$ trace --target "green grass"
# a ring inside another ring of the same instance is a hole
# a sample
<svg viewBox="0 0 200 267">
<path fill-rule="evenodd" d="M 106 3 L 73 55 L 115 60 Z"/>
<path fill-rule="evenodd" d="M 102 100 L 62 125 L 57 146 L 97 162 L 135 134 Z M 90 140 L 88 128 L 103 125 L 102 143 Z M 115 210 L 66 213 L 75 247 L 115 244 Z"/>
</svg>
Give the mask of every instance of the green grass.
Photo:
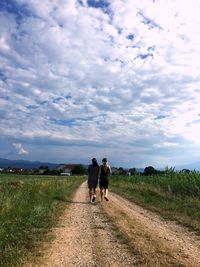
<svg viewBox="0 0 200 267">
<path fill-rule="evenodd" d="M 0 266 L 6 267 L 11 266 L 21 266 L 23 262 L 30 259 L 36 252 L 38 247 L 45 238 L 47 238 L 47 234 L 53 225 L 54 226 L 58 221 L 59 217 L 62 213 L 76 188 L 85 180 L 85 177 L 67 177 L 37 176 L 3 175 L 1 173 L 0 178 Z"/>
<path fill-rule="evenodd" d="M 191 228 L 196 231 L 200 234 L 200 174 L 195 172 L 187 174 L 188 173 L 181 173 L 169 172 L 161 175 L 147 176 L 136 175 L 132 176 L 112 176 L 110 182 L 110 186 L 111 190 L 122 195 L 131 200 L 143 206 L 152 210 L 160 213 L 165 217 L 175 220 L 182 224 Z"/>
</svg>

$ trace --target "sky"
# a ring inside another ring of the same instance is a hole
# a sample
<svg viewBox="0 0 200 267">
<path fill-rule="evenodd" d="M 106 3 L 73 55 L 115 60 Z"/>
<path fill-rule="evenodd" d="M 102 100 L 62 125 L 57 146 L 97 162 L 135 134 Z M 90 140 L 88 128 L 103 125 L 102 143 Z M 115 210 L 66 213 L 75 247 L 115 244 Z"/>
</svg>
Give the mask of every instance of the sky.
<svg viewBox="0 0 200 267">
<path fill-rule="evenodd" d="M 0 158 L 62 163 L 89 163 L 94 156 L 100 164 L 103 157 L 107 157 L 111 166 L 121 167 L 143 167 L 151 165 L 156 168 L 183 164 L 198 161 L 200 153 L 200 18 L 200 0 L 53 0 L 0 0 Z"/>
</svg>

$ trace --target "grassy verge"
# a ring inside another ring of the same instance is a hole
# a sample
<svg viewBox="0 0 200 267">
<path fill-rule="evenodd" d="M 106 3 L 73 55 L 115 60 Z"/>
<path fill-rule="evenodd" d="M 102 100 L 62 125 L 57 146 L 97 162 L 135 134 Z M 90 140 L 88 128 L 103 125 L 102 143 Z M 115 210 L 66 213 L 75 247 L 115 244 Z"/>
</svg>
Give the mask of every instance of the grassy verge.
<svg viewBox="0 0 200 267">
<path fill-rule="evenodd" d="M 127 176 L 114 176 L 111 178 L 110 185 L 111 190 L 139 204 L 148 209 L 158 212 L 163 216 L 167 218 L 175 220 L 182 224 L 191 228 L 200 234 L 200 175 L 195 173 L 195 175 L 191 174 L 184 175 L 182 174 L 159 175 L 148 177 L 149 176 L 144 177 L 138 175 L 129 177 Z"/>
<path fill-rule="evenodd" d="M 75 190 L 86 177 L 64 177 L 24 176 L 15 176 L 1 175 L 0 178 L 0 254 L 0 265 L 5 267 L 16 266 L 21 266 L 24 261 L 29 259 L 37 250 L 38 246 L 46 237 L 46 235 L 53 225 L 55 225 L 67 204 L 67 200 L 70 200 Z"/>
</svg>

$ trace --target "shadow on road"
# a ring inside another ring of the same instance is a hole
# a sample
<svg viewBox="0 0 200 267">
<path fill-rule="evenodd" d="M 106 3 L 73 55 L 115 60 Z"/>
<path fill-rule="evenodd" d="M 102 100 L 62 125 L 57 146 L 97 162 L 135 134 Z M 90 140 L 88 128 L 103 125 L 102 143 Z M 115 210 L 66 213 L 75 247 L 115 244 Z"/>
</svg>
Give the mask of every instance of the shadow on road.
<svg viewBox="0 0 200 267">
<path fill-rule="evenodd" d="M 96 201 L 95 203 L 91 203 L 90 201 L 75 201 L 61 198 L 57 197 L 54 197 L 54 199 L 60 201 L 73 204 L 89 204 L 89 205 L 93 204 L 93 205 L 97 203 L 100 203 L 100 201 Z"/>
</svg>

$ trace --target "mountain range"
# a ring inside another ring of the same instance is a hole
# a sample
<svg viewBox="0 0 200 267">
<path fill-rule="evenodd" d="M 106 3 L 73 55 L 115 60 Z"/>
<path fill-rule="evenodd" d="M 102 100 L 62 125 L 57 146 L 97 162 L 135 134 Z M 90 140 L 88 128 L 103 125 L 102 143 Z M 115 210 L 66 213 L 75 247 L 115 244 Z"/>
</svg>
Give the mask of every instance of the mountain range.
<svg viewBox="0 0 200 267">
<path fill-rule="evenodd" d="M 36 161 L 20 160 L 10 160 L 2 158 L 0 158 L 0 168 L 9 168 L 7 167 L 16 168 L 30 169 L 39 168 L 41 166 L 48 166 L 49 169 L 53 169 L 57 167 L 60 164 L 45 162 Z"/>
<path fill-rule="evenodd" d="M 7 167 L 16 168 L 31 169 L 38 168 L 41 166 L 48 166 L 49 169 L 54 169 L 59 165 L 61 164 L 55 163 L 43 162 L 37 161 L 19 160 L 12 160 L 1 158 L 0 159 L 0 168 L 9 168 Z M 200 162 L 197 162 L 193 163 L 175 166 L 175 170 L 179 170 L 186 169 L 200 171 Z M 138 172 L 143 172 L 144 169 L 142 168 L 136 168 Z"/>
</svg>

